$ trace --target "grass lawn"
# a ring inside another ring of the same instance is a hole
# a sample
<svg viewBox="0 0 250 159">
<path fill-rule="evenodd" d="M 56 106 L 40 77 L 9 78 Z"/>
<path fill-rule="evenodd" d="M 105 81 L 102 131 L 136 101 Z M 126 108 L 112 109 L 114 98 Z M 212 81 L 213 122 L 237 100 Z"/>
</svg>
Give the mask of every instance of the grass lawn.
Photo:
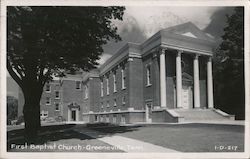
<svg viewBox="0 0 250 159">
<path fill-rule="evenodd" d="M 23 129 L 13 130 L 8 131 L 7 136 L 8 136 L 7 151 L 10 152 L 123 152 L 122 150 L 116 149 L 112 146 L 104 142 L 97 140 L 99 139 L 92 138 L 71 129 L 69 129 L 75 125 L 57 125 L 52 126 L 48 126 L 42 127 L 41 131 L 39 132 L 44 133 L 43 135 L 39 135 L 37 139 L 37 142 L 32 145 L 28 145 L 27 147 L 23 138 L 22 139 L 24 131 Z"/>
<path fill-rule="evenodd" d="M 205 124 L 180 124 L 176 125 L 152 125 L 132 127 L 120 127 L 98 128 L 92 128 L 92 129 L 106 133 L 110 135 L 114 134 L 139 140 L 151 143 L 157 145 L 172 149 L 183 152 L 240 152 L 244 151 L 244 126 L 237 125 Z M 234 149 L 237 150 L 232 150 L 232 145 Z"/>
</svg>

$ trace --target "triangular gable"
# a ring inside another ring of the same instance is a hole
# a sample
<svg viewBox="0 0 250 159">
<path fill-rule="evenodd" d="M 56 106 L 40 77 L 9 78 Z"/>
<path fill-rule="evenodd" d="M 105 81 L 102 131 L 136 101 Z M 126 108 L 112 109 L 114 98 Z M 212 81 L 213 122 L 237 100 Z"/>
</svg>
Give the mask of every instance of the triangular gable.
<svg viewBox="0 0 250 159">
<path fill-rule="evenodd" d="M 186 33 L 180 35 L 189 36 L 187 37 L 197 38 L 195 35 L 190 32 L 186 32 Z"/>
<path fill-rule="evenodd" d="M 213 40 L 212 38 L 207 35 L 205 34 L 207 33 L 205 33 L 192 23 L 191 22 L 187 22 L 189 23 L 186 23 L 175 26 L 164 29 L 165 33 L 166 32 L 172 33 L 180 35 L 187 37 L 195 38 L 199 39 L 208 40 L 210 41 Z"/>
</svg>

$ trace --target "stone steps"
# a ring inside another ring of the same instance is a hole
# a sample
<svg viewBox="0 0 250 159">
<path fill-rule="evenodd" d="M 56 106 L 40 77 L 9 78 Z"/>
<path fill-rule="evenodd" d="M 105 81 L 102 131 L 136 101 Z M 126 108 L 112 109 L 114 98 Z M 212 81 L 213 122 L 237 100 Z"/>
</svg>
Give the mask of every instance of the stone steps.
<svg viewBox="0 0 250 159">
<path fill-rule="evenodd" d="M 217 121 L 224 120 L 230 120 L 230 119 L 218 113 L 211 109 L 188 109 L 190 110 L 184 109 L 176 109 L 175 112 L 177 112 L 180 116 L 184 117 L 184 121 L 209 121 L 214 120 L 212 121 L 219 120 Z"/>
</svg>

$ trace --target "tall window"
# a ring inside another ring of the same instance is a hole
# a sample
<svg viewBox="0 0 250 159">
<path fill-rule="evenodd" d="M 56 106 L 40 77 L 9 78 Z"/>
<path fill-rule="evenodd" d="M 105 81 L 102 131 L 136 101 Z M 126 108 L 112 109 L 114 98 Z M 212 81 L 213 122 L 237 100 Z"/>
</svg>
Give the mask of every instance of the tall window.
<svg viewBox="0 0 250 159">
<path fill-rule="evenodd" d="M 51 87 L 49 83 L 47 83 L 45 87 L 45 91 L 48 92 L 52 91 L 51 90 Z"/>
<path fill-rule="evenodd" d="M 114 113 L 113 118 L 113 123 L 116 123 L 116 115 Z"/>
<path fill-rule="evenodd" d="M 110 105 L 109 106 L 109 101 L 107 101 L 107 107 L 106 105 L 107 109 Z"/>
<path fill-rule="evenodd" d="M 115 98 L 114 100 L 114 107 L 118 106 L 117 105 L 117 102 Z"/>
<path fill-rule="evenodd" d="M 50 105 L 51 103 L 51 98 L 50 97 L 46 97 L 46 105 Z"/>
<path fill-rule="evenodd" d="M 109 122 L 109 115 L 106 115 L 106 122 Z"/>
<path fill-rule="evenodd" d="M 55 103 L 55 110 L 58 111 L 60 110 L 59 103 Z"/>
<path fill-rule="evenodd" d="M 76 81 L 76 89 L 81 89 L 81 82 L 80 81 Z"/>
<path fill-rule="evenodd" d="M 114 81 L 113 86 L 114 90 L 112 91 L 117 92 L 117 85 L 116 76 L 116 72 L 114 72 L 113 77 L 113 83 Z"/>
<path fill-rule="evenodd" d="M 60 95 L 59 91 L 55 91 L 55 98 L 58 99 L 60 98 Z"/>
<path fill-rule="evenodd" d="M 88 97 L 88 85 L 85 85 L 85 99 L 89 98 Z"/>
<path fill-rule="evenodd" d="M 126 103 L 125 96 L 123 96 L 122 101 L 122 105 L 125 105 Z"/>
<path fill-rule="evenodd" d="M 125 89 L 126 87 L 125 81 L 126 82 L 125 68 L 122 68 L 121 72 L 122 76 L 122 89 Z"/>
<path fill-rule="evenodd" d="M 109 80 L 107 76 L 106 80 L 107 88 L 107 95 L 109 95 Z"/>
<path fill-rule="evenodd" d="M 101 81 L 101 97 L 103 97 L 104 93 L 103 81 Z"/>
<path fill-rule="evenodd" d="M 104 108 L 103 103 L 102 101 L 101 103 L 101 108 L 103 109 Z"/>
<path fill-rule="evenodd" d="M 146 85 L 149 86 L 151 85 L 151 70 L 150 65 L 147 65 L 146 68 Z"/>
</svg>

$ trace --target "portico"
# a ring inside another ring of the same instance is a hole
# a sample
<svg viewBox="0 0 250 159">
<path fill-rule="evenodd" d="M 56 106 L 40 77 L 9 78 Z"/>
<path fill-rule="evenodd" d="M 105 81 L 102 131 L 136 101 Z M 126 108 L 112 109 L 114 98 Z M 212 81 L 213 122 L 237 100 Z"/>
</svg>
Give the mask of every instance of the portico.
<svg viewBox="0 0 250 159">
<path fill-rule="evenodd" d="M 193 59 L 193 76 L 192 74 L 193 80 L 193 98 L 194 102 L 193 103 L 192 108 L 199 108 L 201 107 L 200 98 L 200 74 L 199 59 L 202 55 L 206 60 L 206 65 L 207 77 L 206 81 L 207 81 L 206 85 L 207 91 L 207 103 L 206 108 L 212 108 L 214 107 L 213 102 L 213 88 L 212 67 L 212 55 L 205 55 L 196 53 L 192 53 L 181 50 L 176 50 L 175 58 L 176 78 L 176 89 L 175 93 L 176 101 L 176 107 L 174 108 L 184 108 L 183 103 L 183 81 L 182 76 L 183 78 L 182 63 L 182 55 L 185 54 L 190 54 L 190 55 Z M 166 66 L 166 53 L 167 55 L 169 49 L 167 48 L 161 48 L 160 51 L 160 83 L 160 104 L 162 108 L 168 108 L 167 103 L 167 98 L 166 87 L 167 83 L 166 76 L 166 71 L 167 73 L 168 69 Z"/>
</svg>

